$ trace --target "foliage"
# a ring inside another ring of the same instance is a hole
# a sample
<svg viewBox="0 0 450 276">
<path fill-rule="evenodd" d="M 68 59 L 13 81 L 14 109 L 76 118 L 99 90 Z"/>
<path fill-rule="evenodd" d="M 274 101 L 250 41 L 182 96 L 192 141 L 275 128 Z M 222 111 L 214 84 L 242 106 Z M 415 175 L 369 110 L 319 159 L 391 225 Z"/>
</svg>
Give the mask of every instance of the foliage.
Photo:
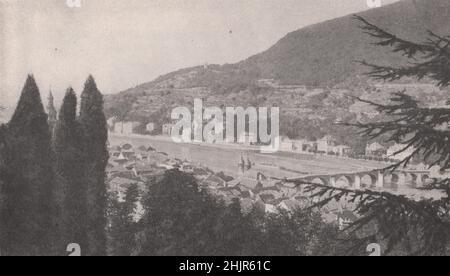
<svg viewBox="0 0 450 276">
<path fill-rule="evenodd" d="M 84 151 L 82 143 L 82 137 L 81 127 L 76 118 L 77 100 L 76 95 L 73 89 L 69 88 L 66 93 L 59 114 L 54 133 L 53 145 L 55 154 L 55 169 L 57 177 L 55 188 L 55 193 L 58 205 L 57 221 L 61 235 L 58 247 L 58 252 L 64 252 L 67 245 L 71 243 L 78 243 L 83 248 L 88 248 L 86 233 L 86 226 L 88 221 L 87 214 L 87 195 L 86 191 L 87 187 L 83 177 L 86 168 Z"/>
<path fill-rule="evenodd" d="M 140 193 L 137 185 L 131 185 L 126 191 L 126 195 L 123 201 L 120 201 L 117 193 L 109 193 L 107 215 L 109 221 L 108 226 L 108 231 L 110 243 L 108 247 L 109 249 L 108 255 L 115 256 L 130 256 L 136 253 L 136 238 L 138 227 L 135 217 L 137 210 L 137 204 L 140 198 Z"/>
<path fill-rule="evenodd" d="M 347 229 L 356 232 L 372 222 L 376 225 L 375 231 L 368 235 L 361 237 L 357 245 L 364 246 L 370 241 L 376 240 L 381 241 L 386 245 L 385 253 L 389 254 L 413 239 L 414 246 L 409 246 L 405 254 L 416 255 L 439 255 L 448 253 L 450 229 L 449 211 L 450 179 L 435 180 L 424 189 L 442 191 L 442 197 L 437 199 L 414 200 L 404 196 L 395 195 L 390 193 L 370 191 L 357 191 L 331 187 L 298 181 L 298 185 L 305 185 L 307 190 L 314 193 L 313 196 L 320 199 L 316 206 L 323 206 L 332 200 L 341 200 L 346 198 L 357 205 L 355 211 L 362 217 Z M 450 118 L 450 109 L 446 107 L 434 108 L 424 106 L 403 91 L 394 94 L 391 103 L 387 105 L 359 99 L 376 107 L 379 112 L 389 116 L 388 120 L 379 122 L 365 123 L 360 123 L 352 125 L 360 128 L 361 133 L 371 138 L 383 137 L 388 142 L 400 143 L 406 145 L 398 153 L 413 149 L 412 153 L 408 157 L 386 169 L 394 170 L 402 166 L 407 166 L 413 158 L 419 157 L 431 166 L 438 165 L 444 170 L 449 169 L 449 158 L 450 154 L 449 141 L 450 134 L 447 124 Z M 449 85 L 450 67 L 449 42 L 447 38 L 438 36 L 430 31 L 428 41 L 421 43 L 411 42 L 400 38 L 372 24 L 360 17 L 355 18 L 363 23 L 362 30 L 380 41 L 375 45 L 384 46 L 392 46 L 394 52 L 402 53 L 407 59 L 414 60 L 406 66 L 395 67 L 375 65 L 363 61 L 362 63 L 371 67 L 370 76 L 379 79 L 391 81 L 406 77 L 427 78 L 433 80 L 441 87 L 445 87 Z"/>
<path fill-rule="evenodd" d="M 250 256 L 285 255 L 324 255 L 345 254 L 338 240 L 341 236 L 335 226 L 324 223 L 320 215 L 311 211 L 303 211 L 299 210 L 293 213 L 283 212 L 269 216 L 259 213 L 257 207 L 248 215 L 242 214 L 240 203 L 237 199 L 226 205 L 198 187 L 194 178 L 175 170 L 167 172 L 161 181 L 152 185 L 149 190 L 144 202 L 146 213 L 140 225 L 144 238 L 141 247 L 140 255 L 225 256 Z"/>
<path fill-rule="evenodd" d="M 54 209 L 53 187 L 54 181 L 52 162 L 52 152 L 50 142 L 50 134 L 49 127 L 40 96 L 39 91 L 33 76 L 28 76 L 15 112 L 11 120 L 6 127 L 3 156 L 5 163 L 2 174 L 3 187 L 2 191 L 4 200 L 0 216 L 0 222 L 3 234 L 0 246 L 4 255 L 46 255 L 51 254 L 53 237 L 52 216 Z"/>
<path fill-rule="evenodd" d="M 87 229 L 88 246 L 87 255 L 106 255 L 106 236 L 105 232 L 106 224 L 106 206 L 107 202 L 105 172 L 107 163 L 109 158 L 107 148 L 107 125 L 103 109 L 103 97 L 98 89 L 93 77 L 90 75 L 86 82 L 81 97 L 81 101 L 79 121 L 83 135 L 82 141 L 85 154 L 85 161 L 86 171 L 84 175 L 84 181 L 86 181 L 87 189 L 86 193 L 87 197 L 88 218 Z"/>
</svg>

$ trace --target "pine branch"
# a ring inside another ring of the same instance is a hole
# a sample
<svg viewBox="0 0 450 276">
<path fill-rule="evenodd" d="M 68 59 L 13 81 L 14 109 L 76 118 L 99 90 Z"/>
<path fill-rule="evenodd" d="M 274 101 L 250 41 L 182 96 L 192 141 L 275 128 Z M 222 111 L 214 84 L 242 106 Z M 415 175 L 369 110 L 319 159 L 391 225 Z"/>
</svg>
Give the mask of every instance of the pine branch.
<svg viewBox="0 0 450 276">
<path fill-rule="evenodd" d="M 415 201 L 404 196 L 396 195 L 386 192 L 381 192 L 369 190 L 353 190 L 345 188 L 332 187 L 326 185 L 307 182 L 300 180 L 287 180 L 287 182 L 295 184 L 299 187 L 304 186 L 304 192 L 309 192 L 313 193 L 312 198 L 318 200 L 318 202 L 310 206 L 311 209 L 318 208 L 322 208 L 332 201 L 340 201 L 343 199 L 356 204 L 354 211 L 360 215 L 359 219 L 348 226 L 344 231 L 348 231 L 351 234 L 356 234 L 364 227 L 374 221 L 378 227 L 373 234 L 357 239 L 354 247 L 350 248 L 352 254 L 357 252 L 352 250 L 361 249 L 360 245 L 377 237 L 386 240 L 388 245 L 385 253 L 388 254 L 403 242 L 405 242 L 409 234 L 413 229 L 421 233 L 420 244 L 417 250 L 413 254 L 429 254 L 442 253 L 446 249 L 436 241 L 438 240 L 442 241 L 443 237 L 447 238 L 450 233 L 450 222 L 448 219 L 447 206 L 447 202 L 440 200 L 429 200 Z M 436 233 L 440 234 L 435 239 L 429 238 L 436 235 Z M 429 227 L 430 223 L 434 227 Z M 392 225 L 396 226 L 393 230 Z"/>
<path fill-rule="evenodd" d="M 411 63 L 407 66 L 397 67 L 377 65 L 366 61 L 358 61 L 362 64 L 371 68 L 371 70 L 367 75 L 377 80 L 390 81 L 394 81 L 406 77 L 412 77 L 421 80 L 427 77 L 437 81 L 438 86 L 445 87 L 450 84 L 450 38 L 440 36 L 428 30 L 429 37 L 425 43 L 417 43 L 405 40 L 398 37 L 385 30 L 378 27 L 359 16 L 355 16 L 356 19 L 364 24 L 361 27 L 365 33 L 379 40 L 379 41 L 373 44 L 379 46 L 388 46 L 393 47 L 393 53 L 402 52 L 403 56 L 415 61 Z"/>
<path fill-rule="evenodd" d="M 422 44 L 416 43 L 402 39 L 384 30 L 369 22 L 361 16 L 355 15 L 354 18 L 364 24 L 359 27 L 367 34 L 379 40 L 379 41 L 372 44 L 379 46 L 390 46 L 394 48 L 393 52 L 403 52 L 403 54 L 409 58 L 413 58 L 419 54 L 426 54 L 430 52 L 434 51 L 434 47 L 428 44 Z"/>
</svg>

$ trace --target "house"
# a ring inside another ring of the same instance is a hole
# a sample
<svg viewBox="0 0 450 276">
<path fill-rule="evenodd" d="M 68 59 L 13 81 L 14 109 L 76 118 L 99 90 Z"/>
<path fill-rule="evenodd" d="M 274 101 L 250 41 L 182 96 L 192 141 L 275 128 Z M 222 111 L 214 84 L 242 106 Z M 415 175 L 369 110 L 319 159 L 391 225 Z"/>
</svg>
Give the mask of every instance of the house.
<svg viewBox="0 0 450 276">
<path fill-rule="evenodd" d="M 112 117 L 107 120 L 107 124 L 110 129 L 114 129 L 116 118 L 117 117 Z"/>
<path fill-rule="evenodd" d="M 174 125 L 169 123 L 170 124 L 164 124 L 162 127 L 162 134 L 167 136 L 171 136 L 172 132 L 172 129 Z"/>
<path fill-rule="evenodd" d="M 292 146 L 294 152 L 300 153 L 304 153 L 314 149 L 314 143 L 305 139 L 302 139 L 298 140 L 292 140 L 293 145 Z"/>
<path fill-rule="evenodd" d="M 136 156 L 137 159 L 141 161 L 148 161 L 149 159 L 148 160 L 148 155 L 143 153 L 138 153 Z"/>
<path fill-rule="evenodd" d="M 114 131 L 115 133 L 124 134 L 132 134 L 137 132 L 135 131 L 141 124 L 138 122 L 116 122 L 114 125 Z"/>
<path fill-rule="evenodd" d="M 118 156 L 114 159 L 111 161 L 120 165 L 122 165 L 128 162 L 128 159 L 121 153 L 120 152 L 119 156 Z"/>
<path fill-rule="evenodd" d="M 366 147 L 365 154 L 367 156 L 375 156 L 380 157 L 386 155 L 387 151 L 386 148 L 377 142 L 373 142 L 375 143 L 368 144 Z"/>
<path fill-rule="evenodd" d="M 405 148 L 408 146 L 404 144 L 394 144 L 394 145 L 388 148 L 387 150 L 386 157 L 392 159 L 399 160 L 399 161 L 403 160 L 407 158 L 413 154 L 415 150 L 415 148 L 409 147 L 409 148 L 405 150 Z"/>
<path fill-rule="evenodd" d="M 148 123 L 146 126 L 146 131 L 149 132 L 153 132 L 155 129 L 156 128 L 154 123 Z"/>
<path fill-rule="evenodd" d="M 211 175 L 204 180 L 204 184 L 206 184 L 210 186 L 220 187 L 224 187 L 226 186 L 226 182 L 220 178 L 214 175 Z"/>
<path fill-rule="evenodd" d="M 328 135 L 320 139 L 316 142 L 318 152 L 326 153 L 330 152 L 334 152 L 334 147 L 337 145 L 335 139 L 331 136 Z"/>
<path fill-rule="evenodd" d="M 133 159 L 137 156 L 136 155 L 134 151 L 135 150 L 130 149 L 132 150 L 123 150 L 121 153 L 121 154 L 124 158 L 129 159 L 127 160 Z"/>
<path fill-rule="evenodd" d="M 121 152 L 119 151 L 112 151 L 110 155 L 112 157 L 116 158 L 120 156 Z"/>
<path fill-rule="evenodd" d="M 134 148 L 134 146 L 130 143 L 124 143 L 120 145 L 120 150 L 130 150 Z"/>
<path fill-rule="evenodd" d="M 122 134 L 132 134 L 137 132 L 135 130 L 142 124 L 138 122 L 125 122 L 124 121 L 123 126 Z"/>
<path fill-rule="evenodd" d="M 293 152 L 294 150 L 294 142 L 288 138 L 287 137 L 283 137 L 281 140 L 280 145 L 280 151 L 289 152 Z"/>
<path fill-rule="evenodd" d="M 341 156 L 349 156 L 351 152 L 351 147 L 344 145 L 340 145 L 335 147 L 334 147 L 333 151 L 336 155 Z"/>
<path fill-rule="evenodd" d="M 133 168 L 137 176 L 138 175 L 147 175 L 152 174 L 156 171 L 155 168 L 150 165 L 142 163 L 136 163 Z"/>
</svg>

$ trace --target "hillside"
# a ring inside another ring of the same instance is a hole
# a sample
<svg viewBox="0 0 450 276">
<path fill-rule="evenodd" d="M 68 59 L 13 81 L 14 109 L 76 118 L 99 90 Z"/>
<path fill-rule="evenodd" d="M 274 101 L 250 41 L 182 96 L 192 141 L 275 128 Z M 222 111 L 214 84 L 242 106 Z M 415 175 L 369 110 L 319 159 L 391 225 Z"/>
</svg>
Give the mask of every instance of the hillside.
<svg viewBox="0 0 450 276">
<path fill-rule="evenodd" d="M 379 63 L 396 63 L 402 60 L 401 56 L 389 54 L 386 48 L 381 48 L 369 45 L 373 40 L 362 32 L 352 15 L 335 19 L 301 29 L 288 34 L 268 50 L 238 63 L 229 65 L 187 68 L 163 76 L 150 83 L 144 84 L 140 87 L 165 86 L 189 87 L 204 86 L 212 86 L 216 84 L 225 84 L 229 82 L 250 82 L 259 79 L 274 79 L 284 84 L 297 84 L 315 86 L 336 85 L 349 79 L 355 79 L 367 70 L 352 61 L 359 60 L 375 61 Z M 404 38 L 415 40 L 423 40 L 426 30 L 432 30 L 438 34 L 446 35 L 450 33 L 450 1 L 444 0 L 405 0 L 394 4 L 367 11 L 359 14 L 370 21 L 395 33 Z"/>
<path fill-rule="evenodd" d="M 353 61 L 362 60 L 387 65 L 404 63 L 405 59 L 399 54 L 392 54 L 389 48 L 370 45 L 374 41 L 359 28 L 360 23 L 351 15 L 306 27 L 288 34 L 268 50 L 235 64 L 201 66 L 183 69 L 160 77 L 151 82 L 143 84 L 106 98 L 106 112 L 109 117 L 116 116 L 124 120 L 133 120 L 161 123 L 168 120 L 171 106 L 191 106 L 194 98 L 203 98 L 206 105 L 225 106 L 247 105 L 260 106 L 281 106 L 285 124 L 298 124 L 299 120 L 313 130 L 329 128 L 332 120 L 340 120 L 344 117 L 357 117 L 362 114 L 349 113 L 349 110 L 361 110 L 361 108 L 351 108 L 354 102 L 349 102 L 347 95 L 364 95 L 373 96 L 373 91 L 386 92 L 390 90 L 377 88 L 364 74 L 368 69 Z M 369 21 L 406 39 L 421 41 L 425 40 L 427 29 L 442 35 L 450 35 L 450 0 L 405 0 L 394 4 L 367 11 L 359 14 Z M 299 133 L 288 133 L 296 125 L 287 125 L 283 133 L 298 137 Z M 409 90 L 413 93 L 420 93 L 424 87 Z M 411 79 L 404 82 L 410 83 Z M 321 135 L 323 131 L 316 134 Z"/>
</svg>

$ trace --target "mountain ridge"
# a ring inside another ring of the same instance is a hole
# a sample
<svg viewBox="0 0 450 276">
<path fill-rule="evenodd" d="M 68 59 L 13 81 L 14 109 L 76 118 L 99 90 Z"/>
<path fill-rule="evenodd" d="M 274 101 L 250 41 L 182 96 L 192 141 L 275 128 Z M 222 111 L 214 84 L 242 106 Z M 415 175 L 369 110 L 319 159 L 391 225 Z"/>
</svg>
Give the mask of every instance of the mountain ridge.
<svg viewBox="0 0 450 276">
<path fill-rule="evenodd" d="M 116 116 L 121 120 L 134 120 L 142 122 L 156 122 L 160 124 L 170 121 L 170 107 L 181 106 L 191 106 L 194 98 L 203 98 L 205 105 L 222 106 L 278 106 L 295 118 L 303 116 L 319 127 L 315 120 L 330 121 L 340 119 L 348 113 L 351 105 L 345 97 L 371 93 L 379 90 L 366 75 L 368 68 L 355 62 L 363 60 L 383 65 L 403 64 L 407 60 L 399 53 L 392 53 L 390 48 L 372 45 L 375 40 L 360 29 L 361 23 L 353 18 L 353 14 L 311 25 L 289 33 L 267 50 L 239 62 L 233 64 L 198 66 L 182 69 L 163 75 L 151 81 L 126 90 L 114 95 L 108 95 L 105 99 L 105 110 L 108 117 Z M 425 41 L 428 29 L 440 35 L 450 35 L 450 0 L 404 0 L 399 2 L 356 14 L 371 22 L 403 38 L 419 42 Z M 404 80 L 409 84 L 413 80 Z"/>
<path fill-rule="evenodd" d="M 180 87 L 210 86 L 225 81 L 216 74 L 221 73 L 223 78 L 235 78 L 247 83 L 259 79 L 274 79 L 284 84 L 293 84 L 313 86 L 333 86 L 344 82 L 349 78 L 364 74 L 368 69 L 353 62 L 357 60 L 381 61 L 381 63 L 400 63 L 404 61 L 401 55 L 389 53 L 389 49 L 370 45 L 373 40 L 359 29 L 360 23 L 353 19 L 351 15 L 342 17 L 311 25 L 289 33 L 267 50 L 234 64 L 214 65 L 207 66 L 211 70 L 202 70 L 203 66 L 197 66 L 180 69 L 161 76 L 150 82 L 138 86 L 147 86 L 155 85 L 179 74 L 200 70 L 203 80 L 194 78 L 190 84 L 181 84 Z M 357 13 L 362 17 L 405 38 L 421 42 L 425 39 L 427 30 L 431 30 L 436 33 L 445 35 L 450 33 L 450 1 L 442 0 L 405 0 L 379 8 Z M 208 76 L 211 80 L 205 80 Z"/>
</svg>

